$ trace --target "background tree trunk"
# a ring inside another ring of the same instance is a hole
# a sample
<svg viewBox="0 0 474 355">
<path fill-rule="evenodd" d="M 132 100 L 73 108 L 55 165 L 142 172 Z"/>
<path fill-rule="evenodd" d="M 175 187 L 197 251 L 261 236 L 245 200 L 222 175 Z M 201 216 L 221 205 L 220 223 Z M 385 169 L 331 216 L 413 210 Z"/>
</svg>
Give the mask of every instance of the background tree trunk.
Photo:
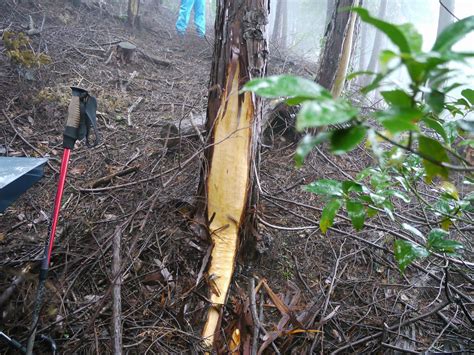
<svg viewBox="0 0 474 355">
<path fill-rule="evenodd" d="M 441 0 L 442 4 L 440 2 L 439 9 L 439 14 L 438 23 L 437 34 L 439 35 L 449 24 L 453 23 L 455 19 L 446 9 L 446 7 L 450 11 L 454 13 L 455 5 L 455 0 Z"/>
<path fill-rule="evenodd" d="M 328 26 L 326 33 L 326 39 L 323 53 L 320 59 L 319 66 L 316 78 L 316 82 L 329 90 L 332 90 L 336 81 L 336 77 L 338 77 L 338 92 L 340 84 L 339 79 L 345 77 L 345 73 L 341 73 L 342 70 L 346 71 L 351 50 L 352 34 L 354 27 L 355 19 L 350 11 L 339 11 L 346 7 L 351 7 L 358 4 L 358 0 L 337 0 L 336 5 L 332 14 L 332 18 Z M 345 48 L 347 52 L 347 56 L 343 56 Z"/>
<path fill-rule="evenodd" d="M 381 50 L 382 46 L 383 38 L 383 33 L 380 31 L 376 31 L 375 35 L 374 42 L 370 56 L 369 62 L 365 70 L 374 72 L 377 71 L 379 54 Z M 384 20 L 385 16 L 387 7 L 387 0 L 381 0 L 380 7 L 378 12 L 377 17 Z M 370 76 L 364 76 L 363 78 L 362 85 L 365 86 L 368 84 L 368 80 L 370 80 Z"/>
<path fill-rule="evenodd" d="M 281 0 L 282 2 L 282 10 L 280 14 L 281 14 L 282 20 L 281 35 L 280 37 L 281 47 L 285 49 L 287 48 L 288 34 L 288 0 Z"/>
<path fill-rule="evenodd" d="M 331 21 L 335 8 L 336 4 L 336 0 L 327 0 L 326 14 L 326 18 L 325 23 L 326 28 Z"/>
<path fill-rule="evenodd" d="M 127 11 L 128 17 L 128 24 L 133 28 L 135 28 L 139 26 L 139 10 L 140 0 L 128 0 L 128 13 Z"/>
<path fill-rule="evenodd" d="M 208 139 L 209 147 L 206 151 L 200 183 L 201 207 L 201 215 L 208 227 L 213 247 L 209 269 L 210 299 L 212 303 L 209 309 L 208 316 L 203 332 L 204 344 L 211 347 L 214 342 L 214 334 L 219 328 L 223 305 L 225 304 L 240 240 L 246 254 L 253 254 L 256 226 L 256 204 L 258 200 L 258 192 L 255 186 L 255 175 L 258 170 L 259 157 L 258 152 L 258 139 L 262 114 L 261 100 L 249 92 L 239 93 L 242 85 L 252 78 L 262 77 L 266 72 L 266 65 L 268 52 L 265 29 L 268 21 L 268 0 L 219 0 L 217 4 L 215 45 L 211 74 L 206 127 L 210 134 Z"/>
<path fill-rule="evenodd" d="M 283 9 L 285 1 L 286 0 L 279 0 L 276 2 L 275 17 L 272 32 L 271 41 L 274 46 L 280 47 L 281 43 L 282 34 L 283 18 Z"/>
</svg>

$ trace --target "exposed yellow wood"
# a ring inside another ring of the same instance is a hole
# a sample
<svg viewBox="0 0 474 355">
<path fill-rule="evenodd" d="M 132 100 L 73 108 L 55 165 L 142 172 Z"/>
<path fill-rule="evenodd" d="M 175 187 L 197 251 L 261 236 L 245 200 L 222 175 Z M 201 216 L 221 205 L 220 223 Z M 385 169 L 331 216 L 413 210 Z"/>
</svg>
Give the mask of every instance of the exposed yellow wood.
<svg viewBox="0 0 474 355">
<path fill-rule="evenodd" d="M 342 52 L 335 78 L 333 86 L 331 91 L 334 98 L 336 98 L 340 96 L 344 87 L 345 81 L 350 60 L 350 57 L 352 50 L 353 37 L 356 19 L 356 13 L 352 11 L 349 24 L 344 40 Z"/>
<path fill-rule="evenodd" d="M 231 282 L 238 245 L 238 238 L 239 228 L 246 204 L 249 182 L 251 125 L 254 115 L 252 97 L 250 93 L 245 93 L 243 101 L 239 100 L 239 67 L 238 62 L 233 71 L 227 71 L 234 74 L 227 80 L 232 80 L 230 92 L 224 93 L 214 127 L 213 132 L 214 145 L 207 182 L 208 214 L 208 219 L 212 220 L 210 228 L 213 245 L 209 274 L 212 304 L 209 309 L 207 321 L 203 331 L 203 337 L 206 345 L 212 347 L 214 340 L 214 336 L 219 320 L 221 307 L 226 301 L 228 290 Z"/>
</svg>

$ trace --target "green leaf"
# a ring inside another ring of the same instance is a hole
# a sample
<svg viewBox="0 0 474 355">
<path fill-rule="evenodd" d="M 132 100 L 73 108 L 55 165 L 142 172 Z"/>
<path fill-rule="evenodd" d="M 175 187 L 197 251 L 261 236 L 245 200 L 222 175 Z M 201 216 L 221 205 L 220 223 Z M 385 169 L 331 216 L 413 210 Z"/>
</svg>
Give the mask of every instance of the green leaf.
<svg viewBox="0 0 474 355">
<path fill-rule="evenodd" d="M 446 27 L 438 37 L 434 45 L 433 46 L 432 51 L 441 52 L 449 51 L 455 43 L 462 39 L 465 35 L 474 30 L 474 16 L 470 16 L 454 23 Z"/>
<path fill-rule="evenodd" d="M 366 214 L 365 207 L 361 202 L 354 200 L 347 200 L 346 203 L 346 207 L 348 214 L 349 218 L 350 218 L 353 225 L 356 230 L 360 230 L 363 228 L 365 220 Z"/>
<path fill-rule="evenodd" d="M 440 189 L 451 197 L 456 200 L 459 200 L 459 194 L 455 185 L 452 183 L 448 181 L 443 181 L 440 186 Z"/>
<path fill-rule="evenodd" d="M 385 202 L 386 198 L 387 197 L 382 196 L 382 195 L 374 193 L 370 193 L 369 195 L 372 200 L 373 201 L 375 205 L 381 205 Z"/>
<path fill-rule="evenodd" d="M 364 75 L 375 75 L 377 74 L 371 71 L 357 71 L 349 74 L 346 79 L 348 80 L 348 81 L 353 79 L 359 76 Z"/>
<path fill-rule="evenodd" d="M 379 57 L 380 65 L 382 72 L 386 72 L 388 69 L 388 64 L 394 59 L 399 57 L 395 52 L 388 50 L 384 50 L 380 53 Z"/>
<path fill-rule="evenodd" d="M 474 148 L 474 139 L 468 139 L 461 141 L 458 145 L 459 147 L 467 145 Z"/>
<path fill-rule="evenodd" d="M 447 153 L 444 147 L 437 141 L 429 137 L 424 136 L 420 135 L 418 139 L 419 143 L 419 149 L 422 154 L 429 157 L 434 160 L 440 163 L 449 161 Z M 444 178 L 448 178 L 448 173 L 449 173 L 447 168 L 431 162 L 423 158 L 423 164 L 425 168 L 428 182 L 431 182 L 433 177 L 438 176 Z"/>
<path fill-rule="evenodd" d="M 395 89 L 397 90 L 388 91 L 384 91 L 380 93 L 384 98 L 386 102 L 394 106 L 396 106 L 404 108 L 410 108 L 412 101 L 411 97 L 404 91 L 399 89 Z"/>
<path fill-rule="evenodd" d="M 355 192 L 362 193 L 363 191 L 363 186 L 360 184 L 353 181 L 347 180 L 342 182 L 342 188 L 344 193 L 347 194 L 350 192 Z"/>
<path fill-rule="evenodd" d="M 423 39 L 420 33 L 418 33 L 415 27 L 410 23 L 406 23 L 406 24 L 399 25 L 397 26 L 399 30 L 403 33 L 407 41 L 412 53 L 417 53 L 421 52 L 422 47 Z"/>
<path fill-rule="evenodd" d="M 425 248 L 414 244 L 408 241 L 402 240 L 396 240 L 394 244 L 394 249 L 395 257 L 398 263 L 400 269 L 402 273 L 405 271 L 406 267 L 410 265 L 414 261 L 417 259 L 426 257 L 430 254 Z"/>
<path fill-rule="evenodd" d="M 259 79 L 255 79 L 248 82 L 243 86 L 242 91 L 249 91 L 253 92 L 257 95 L 267 98 L 294 97 L 305 98 L 332 98 L 331 93 L 313 81 L 299 77 L 290 75 L 279 75 Z"/>
<path fill-rule="evenodd" d="M 413 108 L 401 108 L 399 109 L 393 109 L 389 111 L 380 113 L 378 117 L 382 124 L 390 133 L 395 134 L 406 131 L 418 131 L 419 129 L 415 122 L 419 121 L 422 118 L 423 114 L 420 110 Z"/>
<path fill-rule="evenodd" d="M 439 91 L 437 90 L 432 90 L 427 96 L 427 102 L 433 111 L 433 112 L 437 113 L 437 114 L 442 112 L 444 108 L 445 99 L 445 95 Z"/>
<path fill-rule="evenodd" d="M 449 144 L 449 138 L 442 124 L 436 120 L 432 118 L 428 117 L 424 117 L 422 120 L 428 127 L 432 129 L 442 137 L 445 142 Z"/>
<path fill-rule="evenodd" d="M 304 136 L 302 140 L 300 141 L 296 150 L 295 159 L 295 163 L 297 167 L 301 167 L 306 157 L 311 151 L 315 146 L 327 140 L 331 137 L 332 133 L 330 132 L 321 132 L 315 137 L 308 134 Z"/>
<path fill-rule="evenodd" d="M 336 197 L 343 196 L 342 184 L 340 181 L 328 179 L 321 179 L 304 186 L 304 189 L 309 192 L 316 194 Z"/>
<path fill-rule="evenodd" d="M 404 32 L 397 26 L 387 22 L 378 19 L 371 16 L 369 12 L 365 9 L 360 7 L 356 7 L 351 9 L 355 12 L 360 16 L 361 20 L 372 25 L 387 35 L 392 42 L 399 48 L 402 53 L 410 53 L 410 46 L 408 42 Z"/>
<path fill-rule="evenodd" d="M 461 91 L 461 95 L 467 99 L 471 105 L 474 105 L 474 90 L 470 89 L 465 89 Z"/>
<path fill-rule="evenodd" d="M 447 253 L 455 253 L 458 249 L 462 249 L 463 245 L 457 241 L 446 239 L 445 238 L 449 236 L 449 233 L 444 230 L 440 229 L 434 229 L 428 234 L 428 238 L 427 245 L 428 249 L 432 250 L 436 252 Z"/>
<path fill-rule="evenodd" d="M 335 131 L 333 133 L 331 137 L 331 150 L 333 154 L 342 154 L 352 150 L 357 147 L 357 146 L 365 136 L 367 130 L 366 127 L 359 125 L 352 127 Z"/>
<path fill-rule="evenodd" d="M 463 130 L 472 134 L 474 134 L 474 120 L 462 119 L 456 121 L 457 126 Z"/>
<path fill-rule="evenodd" d="M 395 197 L 400 199 L 407 203 L 411 202 L 410 201 L 410 199 L 408 195 L 398 190 L 389 189 L 388 191 L 387 189 L 387 195 Z"/>
<path fill-rule="evenodd" d="M 415 235 L 424 240 L 424 237 L 422 233 L 416 228 L 411 225 L 410 225 L 406 223 L 402 223 L 402 227 L 406 230 L 410 232 L 414 235 Z"/>
<path fill-rule="evenodd" d="M 333 225 L 334 218 L 341 206 L 342 206 L 343 202 L 341 199 L 333 199 L 327 203 L 322 212 L 322 214 L 320 222 L 320 228 L 323 233 L 326 233 L 329 227 Z"/>
<path fill-rule="evenodd" d="M 331 100 L 311 101 L 303 102 L 302 107 L 297 116 L 296 127 L 299 132 L 307 128 L 325 126 L 347 122 L 357 115 L 358 110 L 346 101 L 329 99 Z"/>
</svg>

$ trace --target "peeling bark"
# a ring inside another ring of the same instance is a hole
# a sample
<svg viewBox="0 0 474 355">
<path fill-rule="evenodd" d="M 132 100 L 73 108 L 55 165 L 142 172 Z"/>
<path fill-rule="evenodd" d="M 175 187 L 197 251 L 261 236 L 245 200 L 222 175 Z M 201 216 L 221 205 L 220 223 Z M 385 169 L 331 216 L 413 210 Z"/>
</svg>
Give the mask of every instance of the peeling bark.
<svg viewBox="0 0 474 355">
<path fill-rule="evenodd" d="M 258 168 L 258 140 L 262 111 L 260 100 L 249 92 L 239 93 L 240 87 L 250 79 L 263 76 L 266 72 L 267 44 L 265 31 L 268 14 L 268 0 L 218 0 L 215 29 L 216 37 L 211 75 L 206 127 L 210 134 L 208 138 L 209 147 L 205 154 L 206 158 L 202 170 L 200 186 L 201 204 L 198 211 L 207 227 L 213 247 L 208 274 L 211 302 L 203 332 L 204 344 L 211 348 L 215 342 L 215 333 L 219 329 L 223 306 L 226 301 L 239 245 L 245 250 L 245 254 L 253 254 L 252 246 L 256 237 L 256 220 L 255 215 L 258 196 L 254 178 Z"/>
</svg>

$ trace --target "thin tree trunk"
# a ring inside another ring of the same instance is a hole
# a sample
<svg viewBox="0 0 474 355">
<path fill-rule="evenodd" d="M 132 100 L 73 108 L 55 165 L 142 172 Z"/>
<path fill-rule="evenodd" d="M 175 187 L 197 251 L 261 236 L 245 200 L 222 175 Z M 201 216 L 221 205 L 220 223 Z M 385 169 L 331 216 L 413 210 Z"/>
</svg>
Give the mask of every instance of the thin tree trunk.
<svg viewBox="0 0 474 355">
<path fill-rule="evenodd" d="M 280 39 L 281 47 L 285 49 L 286 47 L 287 49 L 288 29 L 288 0 L 281 0 L 282 4 L 282 12 L 281 10 L 282 24 L 281 28 Z"/>
<path fill-rule="evenodd" d="M 213 247 L 208 273 L 208 279 L 211 293 L 209 298 L 211 302 L 203 332 L 204 344 L 210 348 L 215 342 L 215 334 L 219 330 L 223 306 L 226 302 L 233 272 L 238 247 L 240 243 L 246 254 L 253 254 L 256 226 L 256 205 L 258 201 L 258 192 L 255 185 L 255 175 L 259 170 L 258 139 L 262 114 L 261 100 L 250 93 L 240 93 L 241 86 L 250 79 L 263 76 L 266 72 L 267 44 L 265 31 L 268 18 L 268 0 L 218 0 L 215 30 L 216 30 L 213 62 L 211 74 L 206 127 L 210 133 L 208 140 L 209 146 L 205 153 L 206 158 L 202 170 L 200 185 L 201 206 L 196 217 L 201 217 L 208 228 Z"/>
<path fill-rule="evenodd" d="M 359 0 L 337 0 L 336 7 L 333 12 L 332 17 L 326 32 L 326 40 L 324 50 L 320 62 L 316 78 L 316 82 L 329 90 L 333 90 L 335 84 L 337 84 L 333 93 L 340 93 L 344 84 L 341 80 L 345 78 L 351 50 L 352 42 L 352 33 L 354 28 L 355 18 L 350 11 L 340 11 L 341 9 L 354 6 Z"/>
<path fill-rule="evenodd" d="M 280 41 L 282 30 L 282 17 L 284 0 L 278 0 L 276 6 L 275 13 L 275 17 L 273 25 L 271 40 L 272 44 L 278 46 L 280 45 Z"/>
<path fill-rule="evenodd" d="M 381 50 L 382 46 L 382 42 L 383 34 L 381 31 L 376 31 L 374 42 L 370 56 L 370 59 L 366 70 L 373 72 L 377 71 L 379 54 Z M 377 17 L 384 20 L 385 16 L 387 7 L 387 0 L 381 0 L 380 7 L 378 12 Z M 363 86 L 367 85 L 368 83 L 369 76 L 364 76 Z"/>
<path fill-rule="evenodd" d="M 326 15 L 325 24 L 326 28 L 331 21 L 331 19 L 332 19 L 336 4 L 336 0 L 327 0 Z"/>
<path fill-rule="evenodd" d="M 437 33 L 438 35 L 450 24 L 454 22 L 454 18 L 446 9 L 446 8 L 453 13 L 454 12 L 455 4 L 455 0 L 442 0 L 440 1 L 439 12 L 438 24 Z"/>
<path fill-rule="evenodd" d="M 128 17 L 128 23 L 130 27 L 135 28 L 139 26 L 139 10 L 140 0 L 128 0 L 128 13 L 127 11 Z"/>
</svg>

